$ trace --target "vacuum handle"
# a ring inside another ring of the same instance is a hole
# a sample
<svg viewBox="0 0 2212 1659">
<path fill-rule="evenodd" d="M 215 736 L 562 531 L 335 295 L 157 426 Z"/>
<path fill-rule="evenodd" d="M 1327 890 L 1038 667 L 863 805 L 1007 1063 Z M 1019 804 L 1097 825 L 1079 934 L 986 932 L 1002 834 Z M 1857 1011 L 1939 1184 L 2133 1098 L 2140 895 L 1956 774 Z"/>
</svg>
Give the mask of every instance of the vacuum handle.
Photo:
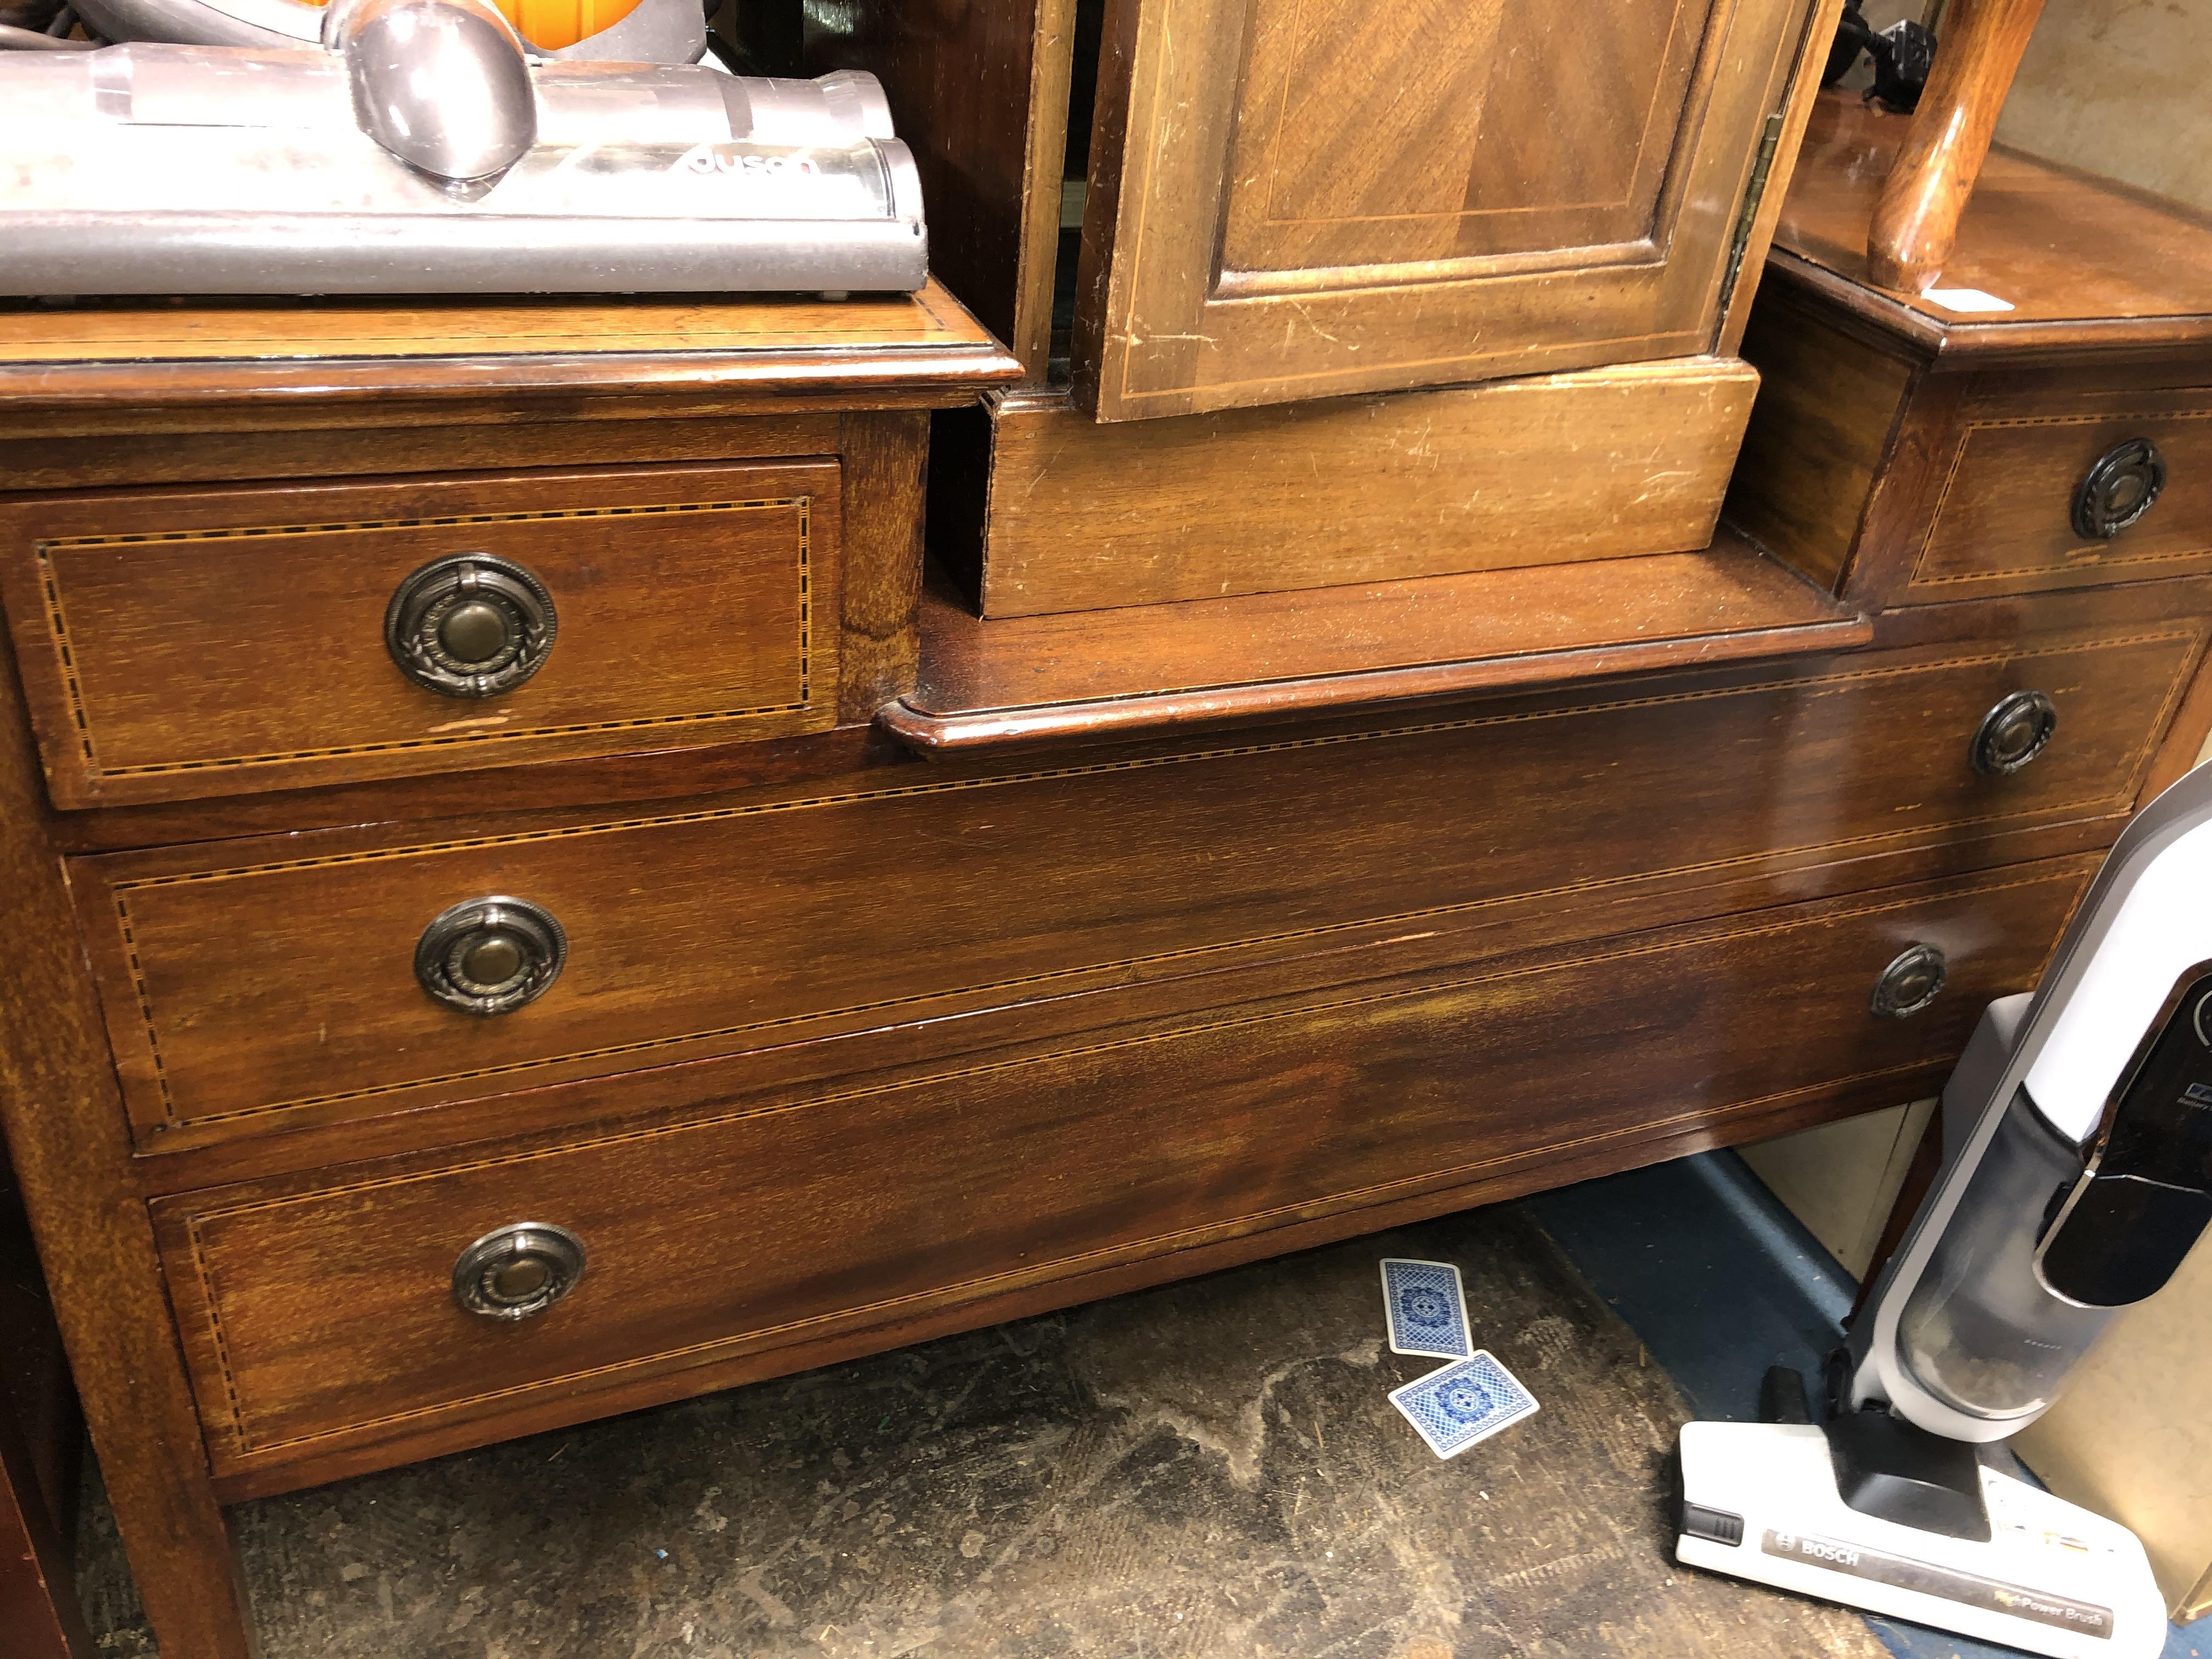
<svg viewBox="0 0 2212 1659">
<path fill-rule="evenodd" d="M 538 135 L 535 98 L 521 41 L 505 17 L 485 0 L 335 0 L 325 19 L 322 40 L 346 64 L 357 125 L 386 150 L 436 182 L 456 185 L 497 178 L 531 149 Z"/>
<path fill-rule="evenodd" d="M 2203 963 L 2186 973 L 2138 1054 L 2109 1110 L 2099 1142 L 2083 1176 L 2067 1194 L 2037 1249 L 2034 1268 L 2046 1289 L 2077 1306 L 2104 1309 L 2128 1305 L 2152 1296 L 2167 1282 L 2212 1221 L 2212 963 Z"/>
</svg>

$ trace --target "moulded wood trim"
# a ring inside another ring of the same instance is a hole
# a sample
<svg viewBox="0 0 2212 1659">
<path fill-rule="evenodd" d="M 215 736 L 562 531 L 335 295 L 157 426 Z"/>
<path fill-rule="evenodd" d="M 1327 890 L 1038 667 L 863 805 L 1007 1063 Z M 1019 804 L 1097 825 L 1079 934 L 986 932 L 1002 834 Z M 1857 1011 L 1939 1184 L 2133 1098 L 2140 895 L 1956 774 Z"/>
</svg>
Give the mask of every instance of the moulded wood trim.
<svg viewBox="0 0 2212 1659">
<path fill-rule="evenodd" d="M 857 407 L 879 397 L 893 406 L 952 407 L 983 388 L 1018 380 L 1020 365 L 934 280 L 915 295 L 840 302 L 781 299 L 330 307 L 292 301 L 238 307 L 136 307 L 0 313 L 0 393 L 14 425 L 24 414 L 96 404 L 212 410 L 236 401 L 364 400 L 398 396 L 482 398 L 485 394 L 663 392 L 711 388 L 726 395 L 731 413 L 753 401 L 764 409 Z M 373 407 L 356 417 L 376 425 Z"/>
<path fill-rule="evenodd" d="M 563 403 L 583 392 L 712 394 L 717 413 L 731 415 L 957 407 L 982 391 L 1012 383 L 1020 373 L 1017 361 L 996 346 L 920 354 L 745 356 L 699 352 L 584 357 L 330 360 L 303 366 L 283 362 L 192 365 L 190 369 L 104 363 L 66 370 L 0 363 L 0 398 L 8 406 L 4 429 L 35 434 L 38 416 L 94 409 L 143 411 L 143 421 L 116 422 L 123 428 L 172 424 L 179 410 L 219 421 L 234 408 L 274 401 L 346 404 L 348 421 L 368 427 L 379 424 L 379 404 L 396 397 L 480 401 L 486 397 L 542 397 Z"/>
<path fill-rule="evenodd" d="M 1279 720 L 1317 714 L 1350 714 L 1451 700 L 1488 690 L 1535 689 L 1603 676 L 1626 676 L 1688 662 L 1702 666 L 1835 652 L 1864 647 L 1873 637 L 1873 623 L 1863 615 L 1847 613 L 1786 627 L 1565 648 L 1558 651 L 1187 690 L 1164 691 L 1091 702 L 1047 704 L 939 714 L 916 708 L 912 698 L 893 701 L 877 714 L 878 726 L 927 758 L 1127 741 L 1171 732 L 1201 732 L 1261 720 Z"/>
<path fill-rule="evenodd" d="M 2212 316 L 2136 319 L 2095 318 L 2047 322 L 1941 322 L 1901 301 L 1843 276 L 1778 242 L 1769 254 L 1766 280 L 1797 289 L 1849 316 L 1887 341 L 1902 344 L 1942 368 L 1986 368 L 2101 359 L 2172 362 L 2172 349 L 2212 349 Z"/>
</svg>

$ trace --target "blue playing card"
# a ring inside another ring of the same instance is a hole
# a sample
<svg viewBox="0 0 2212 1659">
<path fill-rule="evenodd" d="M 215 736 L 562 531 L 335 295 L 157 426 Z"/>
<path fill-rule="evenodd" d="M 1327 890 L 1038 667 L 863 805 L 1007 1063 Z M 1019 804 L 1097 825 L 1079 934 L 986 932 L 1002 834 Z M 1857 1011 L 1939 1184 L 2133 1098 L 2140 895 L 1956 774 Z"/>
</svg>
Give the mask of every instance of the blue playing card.
<svg viewBox="0 0 2212 1659">
<path fill-rule="evenodd" d="M 1440 1458 L 1449 1458 L 1538 1410 L 1537 1401 L 1487 1351 L 1478 1351 L 1471 1358 L 1453 1363 L 1389 1393 L 1389 1398 Z"/>
<path fill-rule="evenodd" d="M 1389 1345 L 1393 1352 L 1402 1354 L 1452 1358 L 1465 1358 L 1474 1353 L 1458 1269 L 1449 1264 L 1401 1259 L 1384 1259 L 1381 1264 Z"/>
</svg>

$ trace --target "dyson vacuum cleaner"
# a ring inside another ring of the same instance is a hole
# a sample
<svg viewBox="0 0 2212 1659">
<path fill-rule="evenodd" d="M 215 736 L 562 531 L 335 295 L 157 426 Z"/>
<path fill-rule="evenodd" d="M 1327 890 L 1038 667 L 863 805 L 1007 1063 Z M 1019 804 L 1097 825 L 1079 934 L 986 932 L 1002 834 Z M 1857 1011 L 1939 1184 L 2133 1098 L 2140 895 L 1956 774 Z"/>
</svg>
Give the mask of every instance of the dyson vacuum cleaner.
<svg viewBox="0 0 2212 1659">
<path fill-rule="evenodd" d="M 916 290 L 926 280 L 927 246 L 917 173 L 873 77 L 844 70 L 814 81 L 734 76 L 709 61 L 700 0 L 641 0 L 607 27 L 557 49 L 528 41 L 489 0 L 72 0 L 93 40 L 0 26 L 0 295 L 19 296 Z"/>
</svg>

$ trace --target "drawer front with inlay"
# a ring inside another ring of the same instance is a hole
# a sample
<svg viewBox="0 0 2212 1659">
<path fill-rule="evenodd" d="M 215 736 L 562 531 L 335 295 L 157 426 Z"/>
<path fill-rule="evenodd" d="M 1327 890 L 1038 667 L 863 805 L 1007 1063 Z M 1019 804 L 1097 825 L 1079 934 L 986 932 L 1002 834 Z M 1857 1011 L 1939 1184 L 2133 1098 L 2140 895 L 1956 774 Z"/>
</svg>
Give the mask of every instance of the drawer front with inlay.
<svg viewBox="0 0 2212 1659">
<path fill-rule="evenodd" d="M 1917 602 L 2191 573 L 2212 567 L 2212 386 L 2160 391 L 2078 391 L 2057 399 L 1999 382 L 2008 389 L 1969 400 L 1964 422 L 1929 509 L 1926 538 L 1910 573 L 1906 594 Z"/>
<path fill-rule="evenodd" d="M 331 1123 L 927 1018 L 945 1044 L 965 1040 L 951 1015 L 1140 980 L 1188 979 L 1198 999 L 1211 969 L 1332 951 L 1355 928 L 1465 928 L 1510 900 L 1615 914 L 1650 886 L 1695 887 L 1974 835 L 2125 812 L 2200 649 L 2199 622 L 2076 628 L 2006 646 L 1926 647 L 1626 686 L 1581 699 L 1503 701 L 1383 726 L 1273 730 L 1172 754 L 1076 757 L 995 775 L 909 766 L 838 787 L 758 792 L 621 818 L 518 824 L 509 833 L 409 840 L 387 829 L 79 860 L 74 867 L 96 970 L 140 1144 L 173 1150 L 312 1122 Z"/>
<path fill-rule="evenodd" d="M 156 1222 L 217 1472 L 231 1476 L 291 1464 L 307 1480 L 316 1456 L 495 1417 L 508 1434 L 541 1411 L 578 1417 L 718 1385 L 717 1364 L 1226 1238 L 1425 1198 L 1433 1211 L 1547 1183 L 1542 1168 L 1618 1168 L 1680 1150 L 1683 1136 L 1741 1137 L 1801 1103 L 1854 1089 L 1869 1103 L 1929 1085 L 1993 997 L 2029 988 L 2097 860 L 2078 857 L 1601 941 L 1310 996 L 1211 1009 L 1169 1023 L 1102 1031 L 1054 1053 L 972 1060 L 688 1121 L 268 1181 L 158 1200 Z"/>
<path fill-rule="evenodd" d="M 64 806 L 199 797 L 823 729 L 836 720 L 840 568 L 838 464 L 804 461 L 421 478 L 356 485 L 148 490 L 19 502 L 0 509 L 0 580 L 54 799 Z"/>
</svg>

